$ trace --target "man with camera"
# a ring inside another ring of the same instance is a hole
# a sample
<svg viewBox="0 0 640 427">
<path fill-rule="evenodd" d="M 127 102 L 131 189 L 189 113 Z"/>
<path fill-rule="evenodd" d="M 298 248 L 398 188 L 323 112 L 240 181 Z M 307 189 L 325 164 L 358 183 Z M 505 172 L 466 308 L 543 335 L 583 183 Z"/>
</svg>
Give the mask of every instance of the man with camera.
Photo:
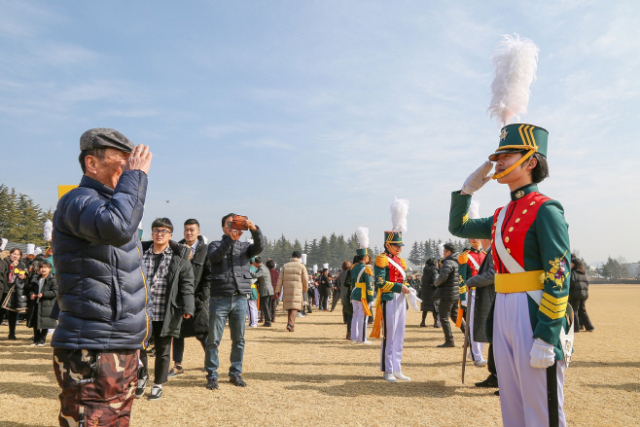
<svg viewBox="0 0 640 427">
<path fill-rule="evenodd" d="M 245 320 L 247 312 L 247 299 L 251 291 L 250 259 L 260 254 L 265 246 L 264 238 L 260 229 L 248 218 L 231 213 L 222 218 L 223 236 L 221 240 L 210 242 L 208 249 L 208 256 L 211 266 L 209 331 L 205 359 L 205 364 L 207 375 L 207 389 L 214 390 L 218 388 L 218 371 L 219 364 L 218 349 L 227 319 L 229 320 L 230 335 L 232 340 L 229 375 L 231 383 L 244 388 L 246 384 L 241 377 L 244 345 Z M 249 230 L 252 236 L 253 243 L 239 241 L 244 230 Z"/>
</svg>

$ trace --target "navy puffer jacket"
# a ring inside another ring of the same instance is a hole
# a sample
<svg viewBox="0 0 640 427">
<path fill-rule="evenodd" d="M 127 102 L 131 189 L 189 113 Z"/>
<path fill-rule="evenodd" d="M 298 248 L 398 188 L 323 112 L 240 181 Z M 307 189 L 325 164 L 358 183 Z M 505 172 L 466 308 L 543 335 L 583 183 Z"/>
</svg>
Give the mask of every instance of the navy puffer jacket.
<svg viewBox="0 0 640 427">
<path fill-rule="evenodd" d="M 53 220 L 53 238 L 52 243 L 58 288 L 57 302 L 60 310 L 57 327 L 53 336 L 51 345 L 58 348 L 111 350 L 124 349 L 137 349 L 145 347 L 149 336 L 149 310 L 148 295 L 141 269 L 141 245 L 136 233 L 143 214 L 147 185 L 147 177 L 141 170 L 124 171 L 114 190 L 84 175 L 79 187 L 69 192 L 59 200 Z"/>
</svg>

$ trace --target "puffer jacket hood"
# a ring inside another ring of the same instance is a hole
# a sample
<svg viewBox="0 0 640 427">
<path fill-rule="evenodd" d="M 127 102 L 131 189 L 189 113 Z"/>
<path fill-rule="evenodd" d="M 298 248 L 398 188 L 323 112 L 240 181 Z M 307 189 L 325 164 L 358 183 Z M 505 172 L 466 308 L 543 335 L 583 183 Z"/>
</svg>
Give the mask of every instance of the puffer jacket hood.
<svg viewBox="0 0 640 427">
<path fill-rule="evenodd" d="M 53 220 L 53 237 L 52 244 L 58 289 L 57 302 L 59 307 L 58 324 L 51 342 L 52 347 L 71 349 L 97 349 L 101 350 L 146 348 L 149 336 L 149 312 L 148 293 L 141 269 L 141 248 L 136 229 L 142 218 L 147 186 L 147 175 L 138 170 L 124 171 L 114 190 L 84 175 L 79 187 L 69 192 L 59 200 Z"/>
</svg>

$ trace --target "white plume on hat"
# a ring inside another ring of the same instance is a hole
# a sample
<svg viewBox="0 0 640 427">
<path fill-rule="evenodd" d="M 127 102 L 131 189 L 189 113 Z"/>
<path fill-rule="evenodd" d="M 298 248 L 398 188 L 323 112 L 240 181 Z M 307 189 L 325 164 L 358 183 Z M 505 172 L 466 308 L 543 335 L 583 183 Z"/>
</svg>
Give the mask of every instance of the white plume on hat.
<svg viewBox="0 0 640 427">
<path fill-rule="evenodd" d="M 395 199 L 390 208 L 390 211 L 392 215 L 392 232 L 406 232 L 407 228 L 407 217 L 409 206 L 409 199 L 401 199 L 395 198 Z"/>
<path fill-rule="evenodd" d="M 520 114 L 526 114 L 530 93 L 529 87 L 536 78 L 536 74 L 539 49 L 530 39 L 520 39 L 519 35 L 515 33 L 515 37 L 505 35 L 490 58 L 496 75 L 491 85 L 492 97 L 490 105 L 487 111 L 492 119 L 496 119 L 502 125 L 509 124 L 513 118 L 519 119 Z"/>
<path fill-rule="evenodd" d="M 4 251 L 8 243 L 8 239 L 4 238 L 2 238 L 0 244 L 0 250 L 3 251 Z"/>
<path fill-rule="evenodd" d="M 360 247 L 360 249 L 367 249 L 369 246 L 369 229 L 365 227 L 360 227 L 356 230 L 356 234 Z"/>
<path fill-rule="evenodd" d="M 27 246 L 27 255 L 34 255 L 35 253 L 35 244 L 31 243 L 28 243 Z"/>
<path fill-rule="evenodd" d="M 318 266 L 319 265 L 315 264 L 313 266 L 313 274 L 316 274 L 318 271 Z"/>
<path fill-rule="evenodd" d="M 444 243 L 439 243 L 438 246 L 438 250 L 439 258 L 444 258 Z"/>
<path fill-rule="evenodd" d="M 35 250 L 35 255 L 38 255 L 42 253 L 42 249 L 40 247 L 36 247 Z"/>
<path fill-rule="evenodd" d="M 47 220 L 44 224 L 44 228 L 43 232 L 44 238 L 45 241 L 50 242 L 52 241 L 52 237 L 53 225 L 51 221 L 52 220 Z"/>
<path fill-rule="evenodd" d="M 480 217 L 479 211 L 480 205 L 478 201 L 472 200 L 469 209 L 468 214 L 468 218 L 471 219 L 479 219 Z"/>
<path fill-rule="evenodd" d="M 301 254 L 301 263 L 304 265 L 306 265 L 307 261 L 307 254 Z"/>
<path fill-rule="evenodd" d="M 329 269 L 329 265 L 328 263 L 324 263 L 323 265 L 323 269 Z"/>
</svg>

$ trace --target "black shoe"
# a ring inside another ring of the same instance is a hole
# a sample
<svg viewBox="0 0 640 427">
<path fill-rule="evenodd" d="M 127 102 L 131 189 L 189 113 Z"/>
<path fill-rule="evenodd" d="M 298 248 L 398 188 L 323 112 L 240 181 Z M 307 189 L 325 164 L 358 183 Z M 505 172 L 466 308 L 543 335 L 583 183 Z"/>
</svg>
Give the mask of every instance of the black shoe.
<svg viewBox="0 0 640 427">
<path fill-rule="evenodd" d="M 246 384 L 239 374 L 235 375 L 230 375 L 230 382 L 235 385 L 239 387 L 246 387 Z"/>
<path fill-rule="evenodd" d="M 163 392 L 161 387 L 156 387 L 155 385 L 152 389 L 150 394 L 148 400 L 152 401 L 159 400 L 162 396 Z"/>
<path fill-rule="evenodd" d="M 421 327 L 426 327 L 426 324 L 424 323 L 422 323 L 418 326 Z"/>
<path fill-rule="evenodd" d="M 476 382 L 475 385 L 477 387 L 489 388 L 493 388 L 498 387 L 498 382 L 497 378 L 493 375 L 489 375 L 485 380 L 480 382 Z"/>
<path fill-rule="evenodd" d="M 8 340 L 17 340 L 17 337 L 14 335 L 9 335 L 8 338 Z"/>
<path fill-rule="evenodd" d="M 136 388 L 135 395 L 136 398 L 140 398 L 140 397 L 144 396 L 145 391 L 147 383 L 149 379 L 148 375 L 146 377 L 138 379 L 138 384 Z"/>
<path fill-rule="evenodd" d="M 446 342 L 442 344 L 437 346 L 439 348 L 451 347 L 455 347 L 455 344 L 452 342 Z"/>
<path fill-rule="evenodd" d="M 270 322 L 266 322 L 262 325 L 260 326 L 266 327 L 270 327 L 272 326 Z"/>
<path fill-rule="evenodd" d="M 499 396 L 500 396 L 499 390 L 496 390 L 494 393 L 494 395 Z"/>
<path fill-rule="evenodd" d="M 212 378 L 207 380 L 206 388 L 209 390 L 215 390 L 219 388 L 218 386 L 218 382 L 216 378 Z"/>
<path fill-rule="evenodd" d="M 587 328 L 586 331 L 587 332 L 591 332 L 595 331 L 595 327 L 591 328 Z"/>
</svg>

